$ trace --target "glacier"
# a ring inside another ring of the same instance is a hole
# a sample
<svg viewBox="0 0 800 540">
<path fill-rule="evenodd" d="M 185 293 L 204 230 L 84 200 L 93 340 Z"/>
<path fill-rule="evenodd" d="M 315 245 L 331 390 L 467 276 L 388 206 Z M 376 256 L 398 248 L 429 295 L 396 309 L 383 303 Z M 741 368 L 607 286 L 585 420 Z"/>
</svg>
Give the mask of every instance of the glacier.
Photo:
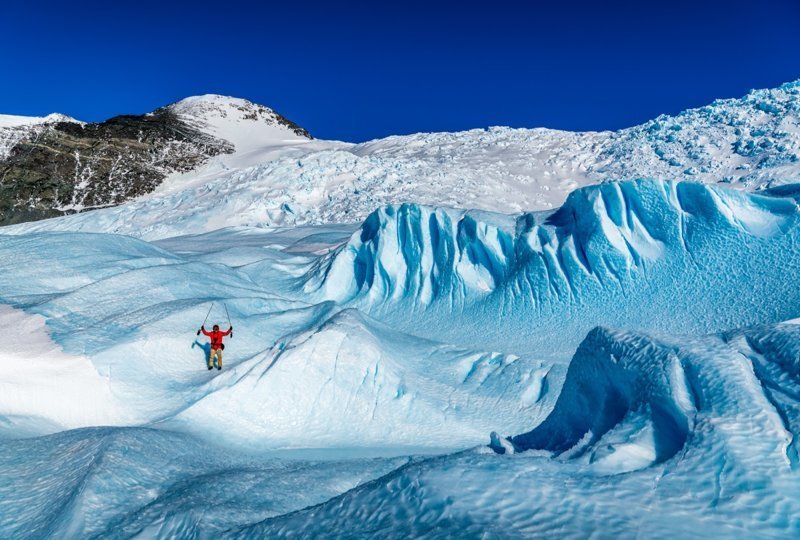
<svg viewBox="0 0 800 540">
<path fill-rule="evenodd" d="M 387 207 L 372 214 L 346 244 L 319 259 L 305 276 L 303 295 L 352 304 L 402 327 L 425 333 L 418 323 L 420 313 L 437 320 L 436 334 L 446 333 L 449 338 L 509 347 L 513 350 L 569 354 L 592 327 L 599 325 L 674 333 L 710 332 L 761 322 L 777 322 L 794 316 L 798 302 L 796 282 L 786 276 L 798 261 L 794 237 L 799 216 L 796 193 L 790 190 L 752 194 L 697 183 L 641 181 L 608 183 L 575 190 L 559 210 L 511 216 L 404 205 Z M 741 279 L 748 283 L 745 291 L 733 286 Z M 488 329 L 501 316 L 502 328 Z M 446 324 L 454 319 L 465 319 L 464 325 Z M 475 334 L 475 325 L 484 325 L 484 332 Z M 681 304 L 680 316 L 675 316 L 675 303 Z"/>
<path fill-rule="evenodd" d="M 554 209 L 561 206 L 571 192 L 580 187 L 608 181 L 624 181 L 640 179 L 683 180 L 724 185 L 745 190 L 758 190 L 793 183 L 800 174 L 800 80 L 775 88 L 754 90 L 742 98 L 722 100 L 672 116 L 664 115 L 641 125 L 614 132 L 568 132 L 541 128 L 523 129 L 496 127 L 453 133 L 424 133 L 392 137 L 356 144 L 337 141 L 310 140 L 282 125 L 271 124 L 273 112 L 243 100 L 213 95 L 191 97 L 170 107 L 186 121 L 211 136 L 235 143 L 235 153 L 214 156 L 200 169 L 171 175 L 152 193 L 121 206 L 25 225 L 19 230 L 74 230 L 121 233 L 152 240 L 232 226 L 269 227 L 362 222 L 376 208 L 403 202 L 508 213 Z M 168 211 L 172 219 L 160 219 Z"/>
<path fill-rule="evenodd" d="M 214 537 L 249 520 L 264 519 L 316 504 L 364 482 L 383 475 L 413 460 L 405 457 L 352 459 L 290 459 L 278 456 L 267 461 L 233 453 L 223 447 L 199 443 L 190 437 L 161 430 L 105 427 L 74 430 L 34 439 L 7 441 L 0 448 L 0 527 L 5 537 L 26 538 L 61 537 Z M 311 483 L 315 490 L 304 489 Z"/>
<path fill-rule="evenodd" d="M 319 530 L 346 531 L 355 536 L 420 537 L 536 537 L 541 536 L 674 538 L 676 534 L 702 538 L 759 537 L 793 537 L 798 527 L 796 469 L 798 340 L 800 327 L 791 323 L 750 328 L 723 334 L 661 340 L 642 334 L 598 328 L 590 333 L 574 355 L 559 399 L 551 415 L 532 431 L 510 439 L 519 453 L 495 455 L 481 448 L 411 463 L 323 504 L 236 530 L 234 536 L 250 537 L 302 535 Z"/>
<path fill-rule="evenodd" d="M 5 337 L 0 388 L 0 537 L 231 537 L 483 538 L 538 537 L 796 537 L 800 526 L 798 475 L 800 407 L 800 190 L 796 183 L 797 82 L 610 134 L 570 134 L 508 129 L 389 138 L 360 145 L 260 134 L 239 133 L 237 149 L 196 174 L 175 177 L 148 196 L 114 208 L 0 228 L 0 327 Z M 566 182 L 545 204 L 522 200 L 507 172 L 528 163 L 525 174 L 557 183 L 529 164 L 560 156 L 590 160 L 574 165 L 584 179 Z M 212 96 L 182 102 L 183 113 L 224 139 L 240 128 L 239 117 L 216 114 L 230 99 Z M 220 372 L 204 369 L 209 344 L 195 333 L 210 308 L 210 324 L 234 324 Z M 508 193 L 470 191 L 482 179 Z M 446 198 L 457 177 L 468 187 Z M 496 163 L 498 176 L 485 175 L 485 163 Z"/>
<path fill-rule="evenodd" d="M 18 308 L 8 314 L 9 325 L 39 327 L 39 343 L 53 338 L 68 355 L 83 359 L 86 376 L 108 388 L 106 404 L 88 400 L 72 403 L 68 420 L 57 401 L 47 411 L 32 391 L 24 400 L 8 389 L 0 399 L 0 418 L 28 434 L 38 425 L 68 427 L 91 424 L 97 408 L 120 413 L 102 419 L 105 425 L 161 425 L 215 439 L 220 428 L 229 441 L 245 447 L 416 446 L 450 447 L 479 442 L 500 419 L 521 427 L 520 418 L 541 409 L 535 389 L 549 371 L 537 360 L 496 352 L 465 349 L 397 332 L 355 310 L 327 302 L 307 304 L 262 289 L 242 271 L 215 264 L 187 261 L 137 239 L 80 233 L 59 233 L 0 238 L 8 263 L 3 263 L 2 302 Z M 209 347 L 193 331 L 212 301 L 225 300 L 234 320 L 245 321 L 231 345 L 237 356 L 227 355 L 226 370 L 213 379 L 193 367 L 203 367 Z M 53 271 L 69 276 L 65 281 L 54 277 Z M 19 310 L 31 312 L 29 321 Z"/>
</svg>

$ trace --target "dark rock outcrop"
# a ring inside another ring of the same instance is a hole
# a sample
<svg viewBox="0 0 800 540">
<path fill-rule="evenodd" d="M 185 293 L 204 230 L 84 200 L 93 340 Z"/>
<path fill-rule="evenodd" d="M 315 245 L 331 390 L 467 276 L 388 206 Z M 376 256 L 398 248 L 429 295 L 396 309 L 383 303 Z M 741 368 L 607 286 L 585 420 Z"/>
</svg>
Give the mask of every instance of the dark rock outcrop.
<svg viewBox="0 0 800 540">
<path fill-rule="evenodd" d="M 0 225 L 36 220 L 94 208 L 119 204 L 131 198 L 151 192 L 169 173 L 191 171 L 214 155 L 233 152 L 234 148 L 229 142 L 213 137 L 190 126 L 165 107 L 147 115 L 136 116 L 128 115 L 115 117 L 100 123 L 57 122 L 38 129 L 32 129 L 11 148 L 6 158 L 0 161 Z"/>
</svg>

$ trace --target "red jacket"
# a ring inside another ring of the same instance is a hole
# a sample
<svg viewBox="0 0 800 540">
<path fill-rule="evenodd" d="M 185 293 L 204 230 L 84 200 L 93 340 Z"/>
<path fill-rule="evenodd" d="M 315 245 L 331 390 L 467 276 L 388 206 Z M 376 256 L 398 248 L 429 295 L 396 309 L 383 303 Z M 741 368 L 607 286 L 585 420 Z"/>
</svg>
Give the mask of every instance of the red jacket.
<svg viewBox="0 0 800 540">
<path fill-rule="evenodd" d="M 211 349 L 221 349 L 222 345 L 223 337 L 228 335 L 232 332 L 232 328 L 225 332 L 219 331 L 213 331 L 209 332 L 202 328 L 203 334 L 210 337 L 211 341 Z"/>
</svg>

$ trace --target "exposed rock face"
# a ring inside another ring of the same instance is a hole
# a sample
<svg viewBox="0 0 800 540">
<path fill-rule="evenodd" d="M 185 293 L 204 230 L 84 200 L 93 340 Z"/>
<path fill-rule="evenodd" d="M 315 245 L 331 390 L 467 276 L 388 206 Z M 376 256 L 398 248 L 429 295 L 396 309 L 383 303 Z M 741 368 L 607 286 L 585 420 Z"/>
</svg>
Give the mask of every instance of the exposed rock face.
<svg viewBox="0 0 800 540">
<path fill-rule="evenodd" d="M 195 170 L 214 156 L 233 153 L 241 143 L 258 142 L 267 138 L 311 139 L 308 132 L 269 108 L 245 100 L 214 95 L 188 98 L 145 115 L 123 115 L 98 123 L 85 124 L 57 114 L 42 118 L 0 117 L 0 226 L 58 216 L 101 207 L 117 205 L 152 191 L 170 174 Z"/>
<path fill-rule="evenodd" d="M 233 146 L 228 142 L 214 137 L 189 126 L 175 114 L 164 108 L 148 115 L 136 116 L 118 116 L 101 123 L 58 122 L 31 129 L 16 142 L 0 165 L 0 225 L 51 217 L 98 207 L 114 205 L 151 191 L 170 173 L 192 170 L 214 155 L 233 152 Z"/>
</svg>

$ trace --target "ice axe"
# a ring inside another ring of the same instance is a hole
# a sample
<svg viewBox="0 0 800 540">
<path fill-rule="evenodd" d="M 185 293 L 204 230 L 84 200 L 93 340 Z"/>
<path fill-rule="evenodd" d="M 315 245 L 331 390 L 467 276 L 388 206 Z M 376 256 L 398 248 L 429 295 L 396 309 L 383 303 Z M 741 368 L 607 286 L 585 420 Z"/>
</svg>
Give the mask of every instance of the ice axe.
<svg viewBox="0 0 800 540">
<path fill-rule="evenodd" d="M 228 311 L 227 305 L 224 302 L 223 305 L 225 307 L 226 315 L 228 319 L 229 324 L 229 328 L 231 328 L 230 338 L 231 337 L 232 339 L 233 336 L 232 325 L 230 317 Z"/>
<path fill-rule="evenodd" d="M 201 325 L 201 329 L 203 328 L 206 323 L 208 318 L 210 314 L 214 304 L 213 305 L 213 301 L 205 318 L 202 327 Z M 197 332 L 198 337 L 199 336 L 201 332 L 200 328 Z"/>
</svg>

